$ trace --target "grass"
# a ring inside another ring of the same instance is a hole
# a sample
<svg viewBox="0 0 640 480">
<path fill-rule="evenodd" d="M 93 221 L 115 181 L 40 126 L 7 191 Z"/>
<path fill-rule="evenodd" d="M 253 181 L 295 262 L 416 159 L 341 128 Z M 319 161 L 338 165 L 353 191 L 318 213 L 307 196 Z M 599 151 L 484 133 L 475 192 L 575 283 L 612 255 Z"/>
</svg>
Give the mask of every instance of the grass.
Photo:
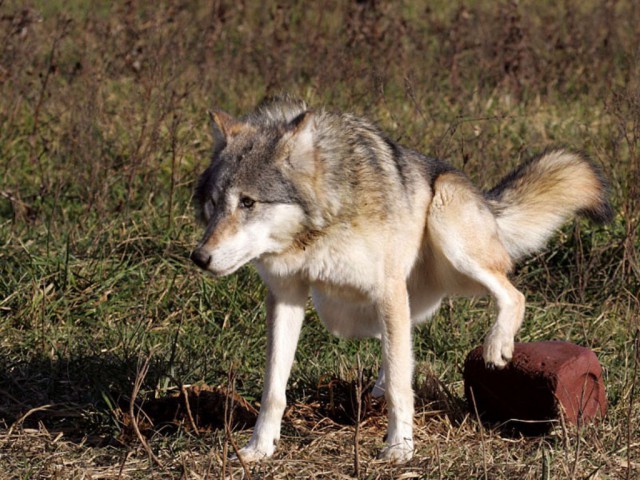
<svg viewBox="0 0 640 480">
<path fill-rule="evenodd" d="M 554 430 L 546 437 L 512 438 L 481 424 L 463 406 L 461 370 L 466 353 L 481 342 L 493 315 L 490 301 L 453 300 L 414 335 L 417 363 L 416 459 L 398 468 L 375 461 L 386 423 L 380 411 L 366 411 L 358 429 L 359 465 L 354 467 L 354 425 L 333 415 L 347 403 L 360 372 L 364 388 L 375 379 L 380 353 L 376 342 L 339 340 L 328 335 L 310 307 L 289 385 L 283 440 L 275 458 L 250 469 L 252 478 L 635 478 L 640 472 L 640 415 L 637 386 L 640 272 L 640 65 L 638 57 L 640 10 L 633 2 L 417 2 L 357 2 L 334 0 L 326 4 L 259 2 L 116 2 L 0 1 L 0 478 L 241 478 L 242 469 L 225 461 L 234 441 L 241 446 L 251 432 L 190 428 L 188 420 L 146 429 L 145 443 L 163 465 L 154 464 L 125 416 L 137 380 L 143 380 L 136 401 L 166 397 L 184 385 L 231 386 L 251 403 L 260 400 L 264 345 L 264 288 L 250 267 L 229 278 L 214 281 L 194 269 L 187 257 L 198 236 L 189 199 L 195 178 L 208 161 L 211 144 L 206 110 L 215 107 L 240 115 L 267 94 L 290 90 L 315 105 L 367 115 L 400 142 L 446 159 L 470 175 L 479 186 L 488 187 L 517 162 L 554 144 L 582 149 L 602 165 L 609 180 L 616 217 L 610 225 L 600 228 L 581 221 L 563 228 L 546 251 L 520 264 L 513 278 L 528 298 L 527 318 L 518 339 L 525 341 L 560 339 L 592 347 L 603 365 L 610 406 L 602 424 Z M 142 379 L 138 369 L 148 358 L 150 371 Z"/>
</svg>

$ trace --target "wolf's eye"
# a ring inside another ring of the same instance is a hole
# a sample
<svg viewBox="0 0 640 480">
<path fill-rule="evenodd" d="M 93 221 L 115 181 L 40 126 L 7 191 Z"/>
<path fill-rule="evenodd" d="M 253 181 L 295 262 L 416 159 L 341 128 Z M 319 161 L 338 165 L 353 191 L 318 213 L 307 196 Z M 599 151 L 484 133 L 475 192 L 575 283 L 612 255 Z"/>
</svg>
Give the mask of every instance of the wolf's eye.
<svg viewBox="0 0 640 480">
<path fill-rule="evenodd" d="M 255 202 L 254 200 L 249 197 L 245 196 L 242 196 L 240 200 L 240 205 L 241 207 L 246 209 L 250 209 L 254 206 Z"/>
</svg>

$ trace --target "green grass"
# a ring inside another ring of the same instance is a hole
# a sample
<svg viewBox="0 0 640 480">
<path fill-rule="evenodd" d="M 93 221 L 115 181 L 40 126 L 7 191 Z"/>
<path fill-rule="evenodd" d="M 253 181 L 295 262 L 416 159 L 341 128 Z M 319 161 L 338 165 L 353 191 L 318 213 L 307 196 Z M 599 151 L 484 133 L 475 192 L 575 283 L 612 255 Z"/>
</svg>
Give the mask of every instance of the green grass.
<svg viewBox="0 0 640 480">
<path fill-rule="evenodd" d="M 442 392 L 422 388 L 423 402 L 436 402 L 417 411 L 417 458 L 405 467 L 392 467 L 373 461 L 384 431 L 384 420 L 374 416 L 362 423 L 360 478 L 560 478 L 633 478 L 640 473 L 637 384 L 640 272 L 640 64 L 638 58 L 640 11 L 632 2 L 417 2 L 351 2 L 336 0 L 327 5 L 214 2 L 109 3 L 0 1 L 0 478 L 224 478 L 223 468 L 240 478 L 240 469 L 226 464 L 223 454 L 232 448 L 225 432 L 208 430 L 197 435 L 184 425 L 169 433 L 156 432 L 147 441 L 164 466 L 152 463 L 123 417 L 142 360 L 152 359 L 138 398 L 163 397 L 180 385 L 226 386 L 232 373 L 235 389 L 251 402 L 259 402 L 264 359 L 264 288 L 252 267 L 219 281 L 203 276 L 187 259 L 199 235 L 189 200 L 195 179 L 209 159 L 211 142 L 206 111 L 218 107 L 237 115 L 247 111 L 265 95 L 289 90 L 315 105 L 366 115 L 404 144 L 449 160 L 485 189 L 518 162 L 550 146 L 565 145 L 583 150 L 605 168 L 616 213 L 612 224 L 599 228 L 582 221 L 566 226 L 544 252 L 519 264 L 513 279 L 529 301 L 520 341 L 566 340 L 594 348 L 603 366 L 610 408 L 602 425 L 555 431 L 543 438 L 506 438 L 497 430 L 481 426 L 462 409 L 462 365 L 468 350 L 480 344 L 494 314 L 488 300 L 451 300 L 432 321 L 416 330 L 417 387 L 437 379 L 453 394 L 453 403 L 442 402 Z M 353 426 L 339 425 L 310 413 L 322 384 L 333 378 L 349 383 L 358 377 L 357 360 L 362 364 L 366 384 L 374 379 L 380 360 L 377 342 L 340 340 L 327 334 L 310 305 L 287 394 L 295 407 L 285 419 L 283 440 L 276 458 L 251 469 L 254 478 L 336 478 L 353 475 Z M 238 445 L 247 439 L 249 430 L 233 434 Z"/>
</svg>

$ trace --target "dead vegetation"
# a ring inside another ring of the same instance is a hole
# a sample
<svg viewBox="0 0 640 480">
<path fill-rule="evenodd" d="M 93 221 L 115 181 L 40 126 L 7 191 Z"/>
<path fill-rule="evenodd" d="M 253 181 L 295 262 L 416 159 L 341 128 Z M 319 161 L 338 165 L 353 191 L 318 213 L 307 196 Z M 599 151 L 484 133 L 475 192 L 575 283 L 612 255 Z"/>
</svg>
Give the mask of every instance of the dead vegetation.
<svg viewBox="0 0 640 480">
<path fill-rule="evenodd" d="M 0 478 L 536 478 L 635 478 L 640 471 L 638 387 L 640 286 L 640 7 L 633 1 L 535 2 L 332 0 L 328 2 L 122 1 L 0 1 Z M 616 216 L 611 226 L 596 228 L 582 222 L 563 230 L 548 251 L 524 262 L 514 275 L 530 301 L 520 340 L 564 339 L 593 348 L 604 367 L 610 409 L 605 423 L 573 429 L 559 425 L 547 437 L 510 437 L 495 426 L 479 424 L 462 399 L 461 366 L 466 353 L 480 342 L 492 313 L 486 302 L 449 302 L 431 324 L 416 332 L 417 370 L 416 458 L 406 466 L 394 467 L 375 461 L 385 427 L 384 405 L 367 395 L 380 358 L 376 343 L 330 339 L 310 311 L 291 381 L 283 438 L 276 458 L 247 468 L 227 461 L 234 448 L 247 440 L 259 401 L 264 343 L 262 313 L 263 288 L 250 268 L 222 282 L 204 278 L 187 263 L 194 236 L 190 196 L 196 174 L 208 160 L 211 144 L 205 111 L 215 106 L 236 114 L 245 112 L 267 94 L 290 90 L 314 105 L 366 114 L 398 141 L 448 160 L 486 188 L 517 162 L 550 146 L 566 145 L 586 151 L 610 177 Z"/>
</svg>

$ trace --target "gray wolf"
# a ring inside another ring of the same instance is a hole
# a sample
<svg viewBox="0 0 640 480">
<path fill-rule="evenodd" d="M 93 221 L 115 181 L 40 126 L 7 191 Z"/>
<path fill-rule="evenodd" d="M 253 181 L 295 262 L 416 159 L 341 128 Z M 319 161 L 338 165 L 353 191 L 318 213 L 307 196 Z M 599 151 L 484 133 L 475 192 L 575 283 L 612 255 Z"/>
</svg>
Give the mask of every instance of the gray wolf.
<svg viewBox="0 0 640 480">
<path fill-rule="evenodd" d="M 194 196 L 195 208 L 206 231 L 191 257 L 198 266 L 216 276 L 229 275 L 251 261 L 268 287 L 266 372 L 259 417 L 250 441 L 238 454 L 247 462 L 273 455 L 286 402 L 285 393 L 309 293 L 323 323 L 334 334 L 347 337 L 377 337 L 382 343 L 382 368 L 373 393 L 386 396 L 388 407 L 388 430 L 381 458 L 403 463 L 413 456 L 412 326 L 433 316 L 445 296 L 492 295 L 498 314 L 484 341 L 484 361 L 497 368 L 503 368 L 512 356 L 515 335 L 523 320 L 525 299 L 507 277 L 515 261 L 542 248 L 556 229 L 577 213 L 603 223 L 612 216 L 601 171 L 581 154 L 562 149 L 550 151 L 519 166 L 488 192 L 479 191 L 464 174 L 444 162 L 425 156 L 393 141 L 371 122 L 352 115 L 308 108 L 304 102 L 284 95 L 261 103 L 252 113 L 238 119 L 222 112 L 212 113 L 215 146 L 211 163 L 199 179 Z"/>
</svg>

